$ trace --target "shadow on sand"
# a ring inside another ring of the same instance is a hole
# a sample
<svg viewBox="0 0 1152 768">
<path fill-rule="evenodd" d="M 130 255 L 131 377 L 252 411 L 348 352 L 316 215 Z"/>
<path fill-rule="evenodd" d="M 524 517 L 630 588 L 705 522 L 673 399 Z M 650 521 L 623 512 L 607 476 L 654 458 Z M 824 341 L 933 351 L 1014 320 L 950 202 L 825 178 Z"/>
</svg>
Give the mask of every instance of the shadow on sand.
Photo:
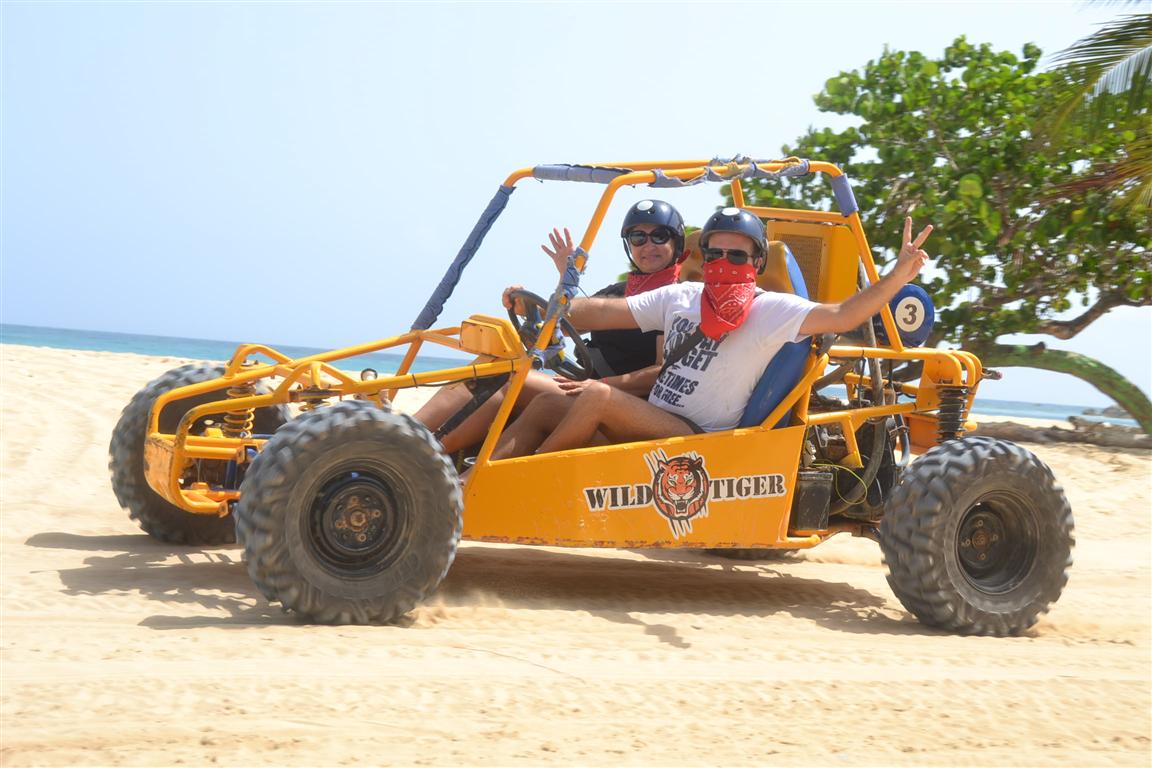
<svg viewBox="0 0 1152 768">
<path fill-rule="evenodd" d="M 733 562 L 695 551 L 636 550 L 643 559 L 627 559 L 594 550 L 559 552 L 527 546 L 509 547 L 471 543 L 462 548 L 433 600 L 445 609 L 497 604 L 505 610 L 580 610 L 606 620 L 644 626 L 646 632 L 674 645 L 684 645 L 672 626 L 643 622 L 637 615 L 679 614 L 762 617 L 783 613 L 844 633 L 938 634 L 908 617 L 896 618 L 884 598 L 842 582 L 829 582 L 795 575 L 796 562 Z M 301 623 L 263 599 L 249 578 L 238 546 L 197 549 L 157 542 L 144 535 L 91 536 L 48 531 L 32 536 L 25 544 L 34 547 L 89 552 L 81 567 L 59 571 L 64 592 L 73 596 L 135 591 L 156 602 L 186 604 L 214 611 L 215 617 L 156 615 L 142 619 L 141 625 L 162 629 L 215 626 L 232 627 Z"/>
</svg>

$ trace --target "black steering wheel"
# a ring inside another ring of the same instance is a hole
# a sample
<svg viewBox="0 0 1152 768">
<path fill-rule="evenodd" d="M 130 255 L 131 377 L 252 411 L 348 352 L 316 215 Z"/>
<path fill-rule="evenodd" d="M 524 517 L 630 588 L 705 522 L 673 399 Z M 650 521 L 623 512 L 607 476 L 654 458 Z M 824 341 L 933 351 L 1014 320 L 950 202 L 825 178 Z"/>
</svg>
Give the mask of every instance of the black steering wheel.
<svg viewBox="0 0 1152 768">
<path fill-rule="evenodd" d="M 513 308 L 508 309 L 508 314 L 513 326 L 528 351 L 534 348 L 548 303 L 545 299 L 527 290 L 519 289 L 509 293 Z M 594 369 L 591 356 L 583 339 L 567 318 L 561 317 L 558 324 L 561 333 L 573 341 L 574 345 L 575 359 L 567 355 L 561 360 L 555 361 L 551 366 L 553 370 L 572 380 L 584 380 L 590 378 Z M 518 300 L 523 305 L 526 315 L 525 320 L 521 321 L 514 308 Z"/>
</svg>

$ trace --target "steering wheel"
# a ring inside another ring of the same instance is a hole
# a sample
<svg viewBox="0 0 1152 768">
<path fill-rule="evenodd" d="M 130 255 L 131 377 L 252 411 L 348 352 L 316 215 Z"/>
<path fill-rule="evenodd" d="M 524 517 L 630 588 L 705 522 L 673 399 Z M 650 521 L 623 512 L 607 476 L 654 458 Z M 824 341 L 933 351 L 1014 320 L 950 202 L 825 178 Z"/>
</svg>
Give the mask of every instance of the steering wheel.
<svg viewBox="0 0 1152 768">
<path fill-rule="evenodd" d="M 508 310 L 508 315 L 514 328 L 524 344 L 526 349 L 530 351 L 534 348 L 548 304 L 546 300 L 538 295 L 522 289 L 508 293 L 514 307 Z M 584 380 L 590 377 L 594 369 L 591 356 L 583 339 L 568 319 L 561 317 L 558 324 L 562 335 L 572 340 L 575 348 L 575 360 L 568 356 L 552 366 L 555 371 L 572 380 Z M 517 300 L 523 304 L 526 314 L 525 321 L 521 321 L 514 308 Z"/>
</svg>

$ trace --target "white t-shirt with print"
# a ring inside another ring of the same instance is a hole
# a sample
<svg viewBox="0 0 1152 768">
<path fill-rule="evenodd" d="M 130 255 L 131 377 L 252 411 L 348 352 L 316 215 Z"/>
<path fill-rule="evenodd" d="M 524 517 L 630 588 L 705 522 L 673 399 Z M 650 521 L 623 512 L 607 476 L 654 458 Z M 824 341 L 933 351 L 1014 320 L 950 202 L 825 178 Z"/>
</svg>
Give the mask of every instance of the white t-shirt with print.
<svg viewBox="0 0 1152 768">
<path fill-rule="evenodd" d="M 799 329 L 809 311 L 818 304 L 791 294 L 758 292 L 745 323 L 719 340 L 703 337 L 696 346 L 665 371 L 657 381 L 649 397 L 649 402 L 667 411 L 687 418 L 708 432 L 736 428 L 754 388 L 767 364 L 786 342 L 802 340 Z M 664 355 L 668 357 L 685 336 L 694 332 L 701 321 L 700 307 L 704 284 L 693 282 L 667 286 L 627 298 L 628 305 L 641 331 L 664 330 Z"/>
</svg>

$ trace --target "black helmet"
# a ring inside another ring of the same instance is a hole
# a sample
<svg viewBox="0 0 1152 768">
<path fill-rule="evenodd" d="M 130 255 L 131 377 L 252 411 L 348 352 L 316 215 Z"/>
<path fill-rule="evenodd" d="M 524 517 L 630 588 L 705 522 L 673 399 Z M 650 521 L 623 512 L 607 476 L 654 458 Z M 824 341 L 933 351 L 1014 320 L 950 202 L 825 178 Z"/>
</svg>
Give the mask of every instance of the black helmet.
<svg viewBox="0 0 1152 768">
<path fill-rule="evenodd" d="M 678 260 L 682 258 L 685 244 L 685 231 L 683 217 L 674 207 L 663 200 L 641 200 L 631 207 L 624 218 L 620 234 L 623 239 L 626 253 L 631 261 L 631 251 L 626 236 L 629 230 L 638 225 L 645 224 L 665 227 L 673 233 L 674 251 L 674 258 Z"/>
<path fill-rule="evenodd" d="M 751 212 L 735 207 L 726 207 L 713 214 L 704 225 L 701 231 L 699 243 L 701 250 L 705 249 L 711 234 L 718 232 L 731 232 L 749 237 L 756 244 L 755 262 L 759 263 L 758 272 L 761 268 L 767 251 L 767 240 L 764 226 L 761 220 Z"/>
</svg>

